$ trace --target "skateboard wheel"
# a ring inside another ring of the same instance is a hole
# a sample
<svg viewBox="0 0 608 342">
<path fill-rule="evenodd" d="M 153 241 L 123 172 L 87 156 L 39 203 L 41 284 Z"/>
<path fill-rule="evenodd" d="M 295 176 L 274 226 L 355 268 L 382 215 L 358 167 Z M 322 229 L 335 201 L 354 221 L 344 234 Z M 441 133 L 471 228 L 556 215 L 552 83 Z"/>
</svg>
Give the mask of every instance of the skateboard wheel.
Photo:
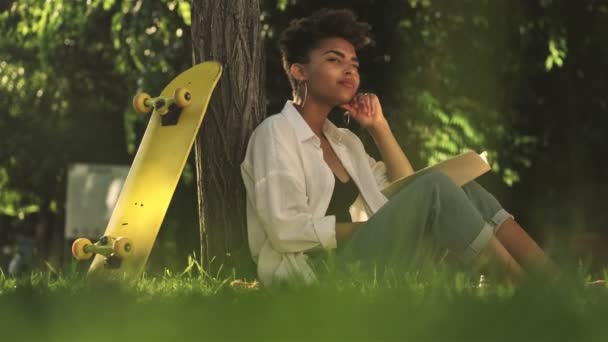
<svg viewBox="0 0 608 342">
<path fill-rule="evenodd" d="M 128 238 L 123 237 L 119 237 L 113 244 L 113 254 L 122 259 L 129 256 L 132 252 L 133 250 L 133 246 L 131 240 Z"/>
<path fill-rule="evenodd" d="M 189 89 L 185 88 L 177 88 L 174 93 L 174 101 L 177 106 L 181 108 L 182 108 L 186 107 L 190 105 L 192 100 L 192 94 Z"/>
<path fill-rule="evenodd" d="M 72 254 L 76 260 L 87 260 L 91 258 L 93 254 L 92 252 L 84 250 L 88 246 L 92 246 L 92 242 L 88 239 L 84 238 L 79 238 L 74 241 L 72 245 Z"/>
<path fill-rule="evenodd" d="M 146 104 L 147 100 L 150 100 L 151 98 L 149 94 L 142 92 L 134 96 L 133 101 L 133 107 L 137 113 L 145 113 L 149 112 L 152 108 L 152 106 L 148 104 Z"/>
</svg>

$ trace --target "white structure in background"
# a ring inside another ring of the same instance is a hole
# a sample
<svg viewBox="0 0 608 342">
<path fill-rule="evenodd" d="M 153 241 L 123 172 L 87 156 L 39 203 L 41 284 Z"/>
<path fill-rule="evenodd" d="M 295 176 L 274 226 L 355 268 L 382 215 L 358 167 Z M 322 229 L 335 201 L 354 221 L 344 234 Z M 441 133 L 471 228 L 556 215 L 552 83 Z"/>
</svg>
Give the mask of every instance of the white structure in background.
<svg viewBox="0 0 608 342">
<path fill-rule="evenodd" d="M 98 164 L 88 164 L 78 163 L 70 165 L 68 173 L 65 235 L 66 240 L 82 237 L 97 239 L 103 235 L 129 170 L 129 166 Z"/>
</svg>

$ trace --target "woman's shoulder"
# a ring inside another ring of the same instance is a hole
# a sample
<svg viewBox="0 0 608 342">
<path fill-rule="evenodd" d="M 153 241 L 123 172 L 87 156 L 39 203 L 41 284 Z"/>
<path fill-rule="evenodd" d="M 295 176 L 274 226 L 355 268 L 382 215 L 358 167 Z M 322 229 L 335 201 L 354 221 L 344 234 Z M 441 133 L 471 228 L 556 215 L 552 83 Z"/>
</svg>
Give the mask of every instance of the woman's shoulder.
<svg viewBox="0 0 608 342">
<path fill-rule="evenodd" d="M 254 129 L 254 133 L 260 131 L 266 132 L 274 130 L 280 130 L 289 129 L 290 127 L 289 123 L 285 116 L 280 113 L 276 113 L 268 116 Z"/>
<path fill-rule="evenodd" d="M 264 119 L 253 131 L 250 138 L 250 144 L 259 141 L 269 141 L 277 139 L 282 140 L 287 136 L 294 136 L 293 128 L 290 124 L 286 117 L 280 113 L 276 113 L 278 114 L 273 114 Z"/>
<path fill-rule="evenodd" d="M 277 127 L 281 127 L 289 124 L 286 117 L 279 112 L 279 113 L 269 115 L 256 127 L 254 131 L 260 130 L 264 130 L 273 129 Z"/>
<path fill-rule="evenodd" d="M 244 160 L 245 163 L 251 163 L 262 156 L 275 153 L 278 151 L 295 151 L 295 132 L 284 115 L 278 113 L 270 116 L 263 120 L 253 131 L 249 139 Z M 265 160 L 264 157 L 259 160 Z"/>
</svg>

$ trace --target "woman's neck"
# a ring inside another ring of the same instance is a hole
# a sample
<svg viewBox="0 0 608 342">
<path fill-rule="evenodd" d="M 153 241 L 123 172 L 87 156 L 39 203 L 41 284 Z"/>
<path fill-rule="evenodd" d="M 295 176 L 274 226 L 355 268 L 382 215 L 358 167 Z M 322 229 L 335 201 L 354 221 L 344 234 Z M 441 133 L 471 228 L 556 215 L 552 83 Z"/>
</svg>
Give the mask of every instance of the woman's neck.
<svg viewBox="0 0 608 342">
<path fill-rule="evenodd" d="M 310 98 L 308 98 L 303 107 L 299 104 L 294 103 L 295 108 L 297 109 L 312 130 L 317 136 L 321 138 L 323 134 L 322 132 L 323 126 L 332 108 L 331 106 L 320 102 L 315 101 Z"/>
</svg>

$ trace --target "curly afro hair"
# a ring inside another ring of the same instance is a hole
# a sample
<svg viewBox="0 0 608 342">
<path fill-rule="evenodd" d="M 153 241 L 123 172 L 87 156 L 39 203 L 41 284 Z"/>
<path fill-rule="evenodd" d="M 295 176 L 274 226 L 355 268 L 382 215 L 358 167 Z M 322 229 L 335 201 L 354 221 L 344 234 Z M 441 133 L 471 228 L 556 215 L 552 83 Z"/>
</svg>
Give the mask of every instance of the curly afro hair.
<svg viewBox="0 0 608 342">
<path fill-rule="evenodd" d="M 292 64 L 297 63 L 308 63 L 311 50 L 319 46 L 321 40 L 328 38 L 333 38 L 337 37 L 342 38 L 349 42 L 354 46 L 355 50 L 359 50 L 367 46 L 373 42 L 369 36 L 370 25 L 364 22 L 357 21 L 355 14 L 351 10 L 345 9 L 322 9 L 312 14 L 311 16 L 292 20 L 289 25 L 281 34 L 279 41 L 279 45 L 283 66 L 293 90 L 296 90 L 296 82 L 290 74 L 289 70 Z"/>
</svg>

